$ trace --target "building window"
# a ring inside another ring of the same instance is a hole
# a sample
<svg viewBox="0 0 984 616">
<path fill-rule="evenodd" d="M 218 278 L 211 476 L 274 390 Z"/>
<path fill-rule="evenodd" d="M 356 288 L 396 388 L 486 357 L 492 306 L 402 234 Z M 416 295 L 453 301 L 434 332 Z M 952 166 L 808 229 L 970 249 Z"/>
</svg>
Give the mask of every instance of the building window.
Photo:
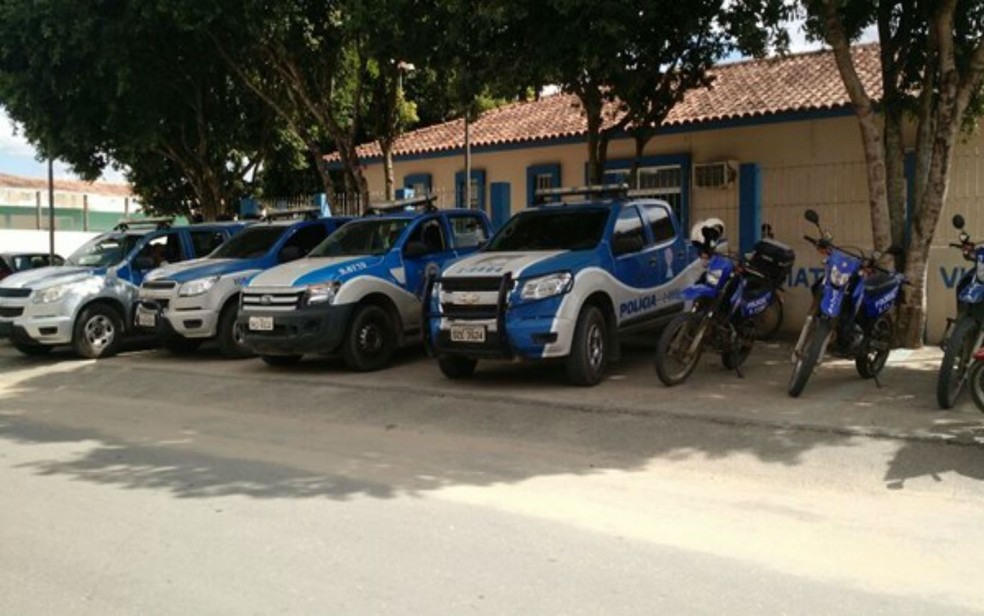
<svg viewBox="0 0 984 616">
<path fill-rule="evenodd" d="M 550 173 L 543 173 L 536 175 L 535 186 L 535 190 L 549 189 L 554 188 L 554 174 Z"/>
<path fill-rule="evenodd" d="M 684 173 L 681 165 L 663 165 L 639 167 L 635 183 L 629 181 L 630 169 L 614 169 L 606 171 L 605 178 L 607 183 L 625 183 L 630 185 L 630 189 L 642 191 L 641 195 L 665 200 L 671 205 L 675 212 L 680 213 L 683 202 L 683 185 Z"/>
</svg>

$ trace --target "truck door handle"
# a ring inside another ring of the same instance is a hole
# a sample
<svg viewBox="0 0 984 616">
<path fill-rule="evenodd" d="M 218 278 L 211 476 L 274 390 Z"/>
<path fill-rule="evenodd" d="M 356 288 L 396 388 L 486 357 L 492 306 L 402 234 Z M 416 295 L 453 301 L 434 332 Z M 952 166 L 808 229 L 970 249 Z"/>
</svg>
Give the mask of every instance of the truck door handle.
<svg viewBox="0 0 984 616">
<path fill-rule="evenodd" d="M 652 267 L 656 267 L 658 264 L 658 259 L 654 258 L 652 258 L 651 260 L 650 258 L 649 265 Z"/>
</svg>

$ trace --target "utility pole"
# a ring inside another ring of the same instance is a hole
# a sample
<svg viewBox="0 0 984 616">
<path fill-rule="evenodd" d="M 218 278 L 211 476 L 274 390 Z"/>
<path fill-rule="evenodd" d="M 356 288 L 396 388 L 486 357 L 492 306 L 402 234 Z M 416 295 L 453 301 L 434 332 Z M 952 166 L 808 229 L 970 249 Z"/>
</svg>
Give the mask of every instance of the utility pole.
<svg viewBox="0 0 984 616">
<path fill-rule="evenodd" d="M 465 174 L 463 192 L 463 199 L 466 208 L 470 209 L 472 207 L 471 198 L 471 165 L 470 132 L 470 124 L 469 111 L 471 110 L 466 109 L 464 120 L 464 137 L 465 159 Z"/>
<path fill-rule="evenodd" d="M 49 263 L 54 264 L 55 248 L 55 217 L 54 194 L 53 165 L 53 159 L 48 157 L 48 184 L 49 218 Z"/>
</svg>

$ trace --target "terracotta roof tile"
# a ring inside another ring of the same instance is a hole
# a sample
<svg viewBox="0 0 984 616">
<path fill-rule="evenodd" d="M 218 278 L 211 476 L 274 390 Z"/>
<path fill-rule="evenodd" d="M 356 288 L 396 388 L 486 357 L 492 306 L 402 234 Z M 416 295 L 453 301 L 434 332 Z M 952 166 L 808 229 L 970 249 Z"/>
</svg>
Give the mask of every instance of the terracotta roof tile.
<svg viewBox="0 0 984 616">
<path fill-rule="evenodd" d="M 669 114 L 663 126 L 683 126 L 721 120 L 766 116 L 795 111 L 831 110 L 848 106 L 849 99 L 836 67 L 832 52 L 825 50 L 815 52 L 719 65 L 712 70 L 716 80 L 710 88 L 691 91 Z M 513 103 L 487 112 L 470 126 L 472 146 L 498 145 L 579 136 L 586 134 L 586 123 L 576 96 L 558 93 L 535 101 Z M 397 140 L 394 152 L 395 156 L 430 153 L 463 148 L 463 119 L 409 131 Z M 853 51 L 859 74 L 870 95 L 879 99 L 881 92 L 879 47 L 872 44 L 856 46 Z M 377 142 L 359 145 L 359 158 L 366 159 L 382 156 Z"/>
<path fill-rule="evenodd" d="M 54 185 L 55 191 L 71 192 L 87 194 L 125 197 L 133 195 L 132 188 L 126 184 L 99 182 L 88 182 L 73 180 L 56 179 Z M 29 178 L 0 173 L 0 187 L 22 189 L 47 191 L 48 183 L 46 179 Z"/>
</svg>

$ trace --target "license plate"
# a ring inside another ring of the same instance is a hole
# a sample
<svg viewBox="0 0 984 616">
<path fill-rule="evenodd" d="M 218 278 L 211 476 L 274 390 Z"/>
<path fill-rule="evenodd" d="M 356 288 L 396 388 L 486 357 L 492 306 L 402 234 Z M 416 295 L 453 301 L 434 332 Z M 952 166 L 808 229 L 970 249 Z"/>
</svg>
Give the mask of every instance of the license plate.
<svg viewBox="0 0 984 616">
<path fill-rule="evenodd" d="M 274 322 L 273 317 L 257 316 L 250 316 L 248 322 L 248 328 L 252 331 L 273 331 L 274 327 Z"/>
<path fill-rule="evenodd" d="M 477 325 L 452 325 L 450 330 L 451 342 L 476 343 L 484 343 L 486 339 L 486 330 L 485 326 Z"/>
<path fill-rule="evenodd" d="M 155 328 L 157 323 L 157 314 L 150 312 L 145 312 L 141 311 L 137 313 L 137 323 L 139 327 Z"/>
</svg>

